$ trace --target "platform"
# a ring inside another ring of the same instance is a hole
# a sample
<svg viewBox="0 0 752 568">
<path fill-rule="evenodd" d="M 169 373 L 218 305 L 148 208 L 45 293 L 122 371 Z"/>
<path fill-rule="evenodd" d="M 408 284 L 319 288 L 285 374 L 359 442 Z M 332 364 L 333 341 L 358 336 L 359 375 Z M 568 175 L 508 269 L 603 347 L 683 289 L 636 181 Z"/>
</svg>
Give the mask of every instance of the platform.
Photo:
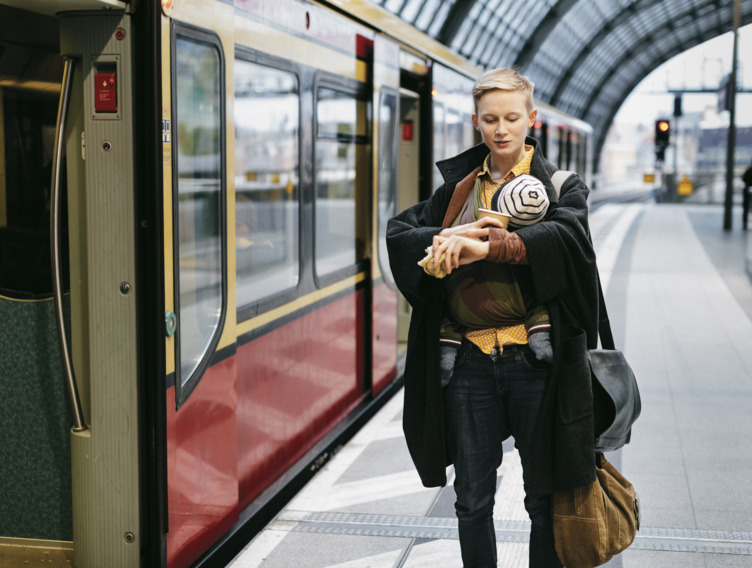
<svg viewBox="0 0 752 568">
<path fill-rule="evenodd" d="M 634 427 L 631 445 L 606 456 L 633 482 L 641 497 L 643 527 L 632 547 L 608 563 L 610 567 L 637 568 L 732 568 L 752 565 L 752 493 L 749 482 L 752 460 L 752 286 L 745 270 L 747 235 L 739 227 L 739 212 L 734 211 L 734 231 L 722 231 L 723 208 L 712 205 L 658 205 L 651 203 L 604 205 L 591 215 L 591 227 L 616 343 L 623 348 L 637 376 L 642 396 L 642 415 Z M 400 392 L 347 444 L 294 500 L 229 564 L 233 568 L 436 568 L 461 566 L 451 487 L 423 489 L 410 461 L 402 434 Z M 529 523 L 523 507 L 520 462 L 510 443 L 505 443 L 495 513 L 500 567 L 526 567 Z"/>
</svg>

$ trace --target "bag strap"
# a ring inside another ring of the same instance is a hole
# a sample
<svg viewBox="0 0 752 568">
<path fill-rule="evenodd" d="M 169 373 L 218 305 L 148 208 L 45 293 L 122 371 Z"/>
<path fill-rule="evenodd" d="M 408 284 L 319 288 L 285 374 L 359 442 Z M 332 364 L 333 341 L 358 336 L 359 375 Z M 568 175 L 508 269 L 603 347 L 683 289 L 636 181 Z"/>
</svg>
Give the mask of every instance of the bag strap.
<svg viewBox="0 0 752 568">
<path fill-rule="evenodd" d="M 570 177 L 576 173 L 572 171 L 558 170 L 551 177 L 552 184 L 553 184 L 555 189 L 557 198 L 559 197 L 561 188 L 564 182 Z"/>
<path fill-rule="evenodd" d="M 596 265 L 596 273 L 599 297 L 599 334 L 602 348 L 611 350 L 615 349 L 615 345 L 611 329 L 602 288 L 599 273 Z M 567 179 L 576 173 L 572 171 L 558 170 L 551 176 L 551 180 L 556 192 L 557 197 L 559 197 L 562 186 Z"/>
<path fill-rule="evenodd" d="M 607 311 L 599 274 L 596 266 L 596 272 L 599 297 L 599 308 L 598 312 L 599 316 L 599 332 L 602 349 L 615 350 L 615 345 Z"/>
</svg>

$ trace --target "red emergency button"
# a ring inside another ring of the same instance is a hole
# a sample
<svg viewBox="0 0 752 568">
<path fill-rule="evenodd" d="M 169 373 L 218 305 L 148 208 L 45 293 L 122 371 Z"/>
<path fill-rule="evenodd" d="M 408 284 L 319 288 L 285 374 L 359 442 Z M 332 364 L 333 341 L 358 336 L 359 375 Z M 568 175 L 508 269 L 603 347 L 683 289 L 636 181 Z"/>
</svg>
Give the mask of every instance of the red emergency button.
<svg viewBox="0 0 752 568">
<path fill-rule="evenodd" d="M 113 113 L 117 111 L 117 98 L 116 77 L 116 73 L 95 73 L 95 112 Z"/>
<path fill-rule="evenodd" d="M 405 141 L 412 141 L 414 136 L 414 125 L 412 120 L 407 120 L 402 123 L 402 139 Z"/>
</svg>

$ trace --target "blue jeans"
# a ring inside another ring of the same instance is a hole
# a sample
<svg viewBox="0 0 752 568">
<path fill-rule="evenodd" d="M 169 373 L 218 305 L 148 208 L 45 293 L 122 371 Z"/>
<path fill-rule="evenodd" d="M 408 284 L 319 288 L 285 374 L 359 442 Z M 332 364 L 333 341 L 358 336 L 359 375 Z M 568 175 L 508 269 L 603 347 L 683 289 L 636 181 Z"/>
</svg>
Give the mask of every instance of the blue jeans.
<svg viewBox="0 0 752 568">
<path fill-rule="evenodd" d="M 493 520 L 497 472 L 502 460 L 502 442 L 512 434 L 521 460 L 526 495 L 524 503 L 532 523 L 529 562 L 530 568 L 558 568 L 562 566 L 555 552 L 553 535 L 550 495 L 529 494 L 527 480 L 530 474 L 531 445 L 535 423 L 550 376 L 550 365 L 538 360 L 527 345 L 505 346 L 500 356 L 497 349 L 489 356 L 465 338 L 458 355 L 452 379 L 443 392 L 449 452 L 455 467 L 456 510 L 463 563 L 464 567 L 496 567 L 497 557 L 496 538 Z"/>
</svg>

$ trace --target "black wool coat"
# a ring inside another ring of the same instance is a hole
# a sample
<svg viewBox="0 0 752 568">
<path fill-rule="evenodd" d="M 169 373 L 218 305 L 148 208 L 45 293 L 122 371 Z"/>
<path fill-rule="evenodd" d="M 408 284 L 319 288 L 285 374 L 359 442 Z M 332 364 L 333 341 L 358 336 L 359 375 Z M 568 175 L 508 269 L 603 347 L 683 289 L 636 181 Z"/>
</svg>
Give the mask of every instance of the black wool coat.
<svg viewBox="0 0 752 568">
<path fill-rule="evenodd" d="M 543 157 L 537 141 L 528 137 L 526 143 L 535 147 L 530 173 L 542 181 L 547 189 L 550 205 L 544 221 L 516 230 L 526 246 L 529 266 L 521 267 L 537 303 L 547 306 L 551 320 L 554 357 L 551 377 L 536 425 L 530 491 L 537 493 L 548 493 L 584 485 L 595 481 L 595 464 L 592 385 L 586 355 L 588 349 L 597 347 L 598 295 L 596 262 L 588 227 L 587 185 L 576 175 L 566 180 L 558 197 L 550 178 L 557 168 Z M 439 231 L 456 185 L 481 164 L 489 151 L 483 143 L 453 158 L 436 163 L 446 181 L 430 198 L 407 209 L 390 220 L 387 229 L 387 243 L 391 269 L 398 287 L 412 307 L 405 367 L 403 427 L 409 451 L 425 487 L 446 485 L 446 468 L 450 463 L 446 447 L 443 398 L 439 375 L 439 330 L 442 318 L 444 281 L 428 276 L 417 264 Z"/>
</svg>

